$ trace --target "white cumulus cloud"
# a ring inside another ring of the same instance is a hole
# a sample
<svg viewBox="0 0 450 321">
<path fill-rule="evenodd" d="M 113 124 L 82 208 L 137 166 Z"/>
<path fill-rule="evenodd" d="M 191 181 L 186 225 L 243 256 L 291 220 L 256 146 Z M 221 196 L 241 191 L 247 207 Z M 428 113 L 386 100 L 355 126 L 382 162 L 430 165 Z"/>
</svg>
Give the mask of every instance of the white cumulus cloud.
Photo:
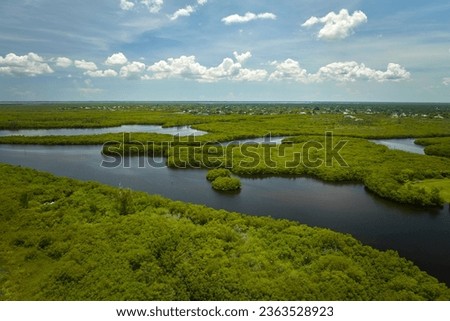
<svg viewBox="0 0 450 321">
<path fill-rule="evenodd" d="M 187 5 L 186 7 L 182 8 L 179 9 L 169 16 L 170 20 L 176 20 L 181 17 L 187 17 L 191 15 L 192 13 L 196 12 L 199 7 L 205 5 L 207 2 L 207 0 L 197 0 L 197 4 L 193 5 Z"/>
<path fill-rule="evenodd" d="M 135 61 L 132 62 L 120 68 L 120 76 L 124 78 L 139 78 L 144 70 L 145 72 L 146 65 L 143 63 Z"/>
<path fill-rule="evenodd" d="M 217 66 L 205 66 L 198 62 L 195 56 L 182 56 L 159 61 L 147 66 L 143 63 L 138 61 L 129 62 L 123 52 L 115 53 L 106 59 L 105 64 L 112 67 L 101 71 L 94 62 L 83 60 L 74 60 L 64 57 L 55 57 L 47 60 L 59 68 L 75 67 L 83 71 L 79 72 L 90 78 L 97 78 L 118 77 L 132 79 L 149 79 L 158 80 L 174 78 L 190 80 L 201 82 L 216 82 L 224 80 L 231 81 L 293 81 L 304 84 L 313 83 L 321 83 L 326 81 L 346 83 L 359 81 L 386 82 L 397 82 L 410 79 L 411 75 L 402 65 L 395 63 L 389 63 L 385 70 L 374 69 L 355 61 L 333 62 L 321 67 L 314 73 L 308 71 L 298 61 L 289 58 L 283 61 L 273 61 L 263 69 L 252 69 L 243 66 L 253 57 L 250 51 L 240 53 L 234 50 L 232 57 L 225 57 Z M 54 72 L 45 60 L 34 52 L 21 56 L 11 53 L 4 57 L 0 56 L 0 75 L 27 76 L 34 76 Z M 442 84 L 450 87 L 450 77 L 442 78 Z M 114 70 L 115 66 L 121 70 Z"/>
<path fill-rule="evenodd" d="M 94 71 L 98 69 L 95 63 L 94 62 L 90 62 L 83 60 L 75 60 L 74 64 L 76 68 L 92 71 Z"/>
<path fill-rule="evenodd" d="M 238 74 L 234 77 L 234 80 L 241 81 L 262 81 L 266 79 L 268 75 L 267 71 L 263 69 L 254 69 L 254 70 L 243 68 L 244 69 L 240 69 Z"/>
<path fill-rule="evenodd" d="M 354 82 L 358 80 L 368 80 L 380 82 L 391 81 L 398 81 L 410 79 L 410 73 L 405 68 L 398 64 L 393 63 L 389 63 L 386 70 L 376 70 L 365 66 L 364 64 L 353 61 L 347 62 L 334 62 L 322 67 L 315 73 L 310 73 L 305 69 L 301 67 L 299 62 L 292 59 L 287 59 L 282 62 L 272 62 L 271 65 L 275 67 L 275 71 L 270 74 L 269 80 L 292 80 L 303 83 L 319 83 L 325 81 L 350 82 Z"/>
<path fill-rule="evenodd" d="M 360 11 L 355 11 L 351 16 L 347 9 L 342 9 L 339 13 L 331 12 L 325 16 L 320 18 L 314 16 L 310 18 L 301 25 L 308 28 L 318 24 L 324 25 L 318 34 L 318 38 L 323 39 L 330 40 L 345 39 L 353 33 L 355 28 L 362 24 L 367 22 L 368 19 L 364 12 Z"/>
<path fill-rule="evenodd" d="M 352 61 L 350 62 L 338 62 L 332 63 L 320 68 L 316 75 L 318 80 L 334 80 L 344 82 L 353 82 L 359 79 L 368 80 L 374 80 L 380 82 L 405 80 L 410 78 L 410 73 L 404 69 L 401 65 L 392 63 L 388 64 L 386 71 L 376 70 L 365 66 L 364 64 Z"/>
<path fill-rule="evenodd" d="M 244 53 L 240 54 L 235 51 L 233 54 L 235 58 L 238 62 L 242 64 L 243 63 L 252 57 L 252 56 L 251 52 L 248 51 Z"/>
<path fill-rule="evenodd" d="M 270 75 L 269 80 L 291 80 L 301 82 L 308 82 L 308 74 L 306 70 L 300 67 L 299 62 L 292 59 L 287 59 L 282 62 L 272 62 L 271 65 L 275 66 L 275 71 Z"/>
<path fill-rule="evenodd" d="M 63 68 L 67 68 L 71 66 L 73 63 L 71 59 L 64 57 L 59 57 L 57 58 L 56 59 L 56 66 Z"/>
<path fill-rule="evenodd" d="M 222 63 L 215 67 L 208 68 L 203 76 L 203 80 L 212 82 L 227 78 L 232 79 L 238 75 L 239 71 L 242 67 L 240 63 L 236 62 L 230 58 L 224 58 Z"/>
<path fill-rule="evenodd" d="M 257 14 L 250 12 L 248 12 L 243 16 L 236 14 L 231 15 L 223 18 L 222 19 L 221 21 L 225 23 L 226 25 L 242 23 L 246 23 L 254 20 L 265 19 L 274 20 L 277 18 L 275 14 L 271 13 L 263 13 Z"/>
<path fill-rule="evenodd" d="M 164 3 L 164 0 L 120 0 L 120 8 L 123 10 L 128 11 L 133 9 L 137 7 L 139 4 L 147 8 L 149 12 L 154 13 L 158 13 L 161 9 Z"/>
<path fill-rule="evenodd" d="M 200 65 L 196 60 L 195 56 L 182 56 L 178 58 L 169 58 L 166 60 L 162 60 L 148 67 L 148 71 L 154 72 L 153 78 L 157 79 L 172 78 L 184 78 L 197 79 L 201 78 L 201 75 L 205 73 L 206 67 Z"/>
<path fill-rule="evenodd" d="M 190 14 L 194 12 L 195 12 L 195 8 L 192 6 L 189 5 L 184 8 L 182 8 L 178 10 L 172 15 L 170 16 L 170 20 L 175 20 L 179 18 L 180 17 L 184 17 L 192 15 Z"/>
<path fill-rule="evenodd" d="M 127 63 L 128 61 L 128 60 L 125 55 L 121 52 L 117 53 L 116 53 L 107 58 L 105 62 L 106 65 L 123 65 Z"/>
<path fill-rule="evenodd" d="M 135 3 L 127 0 L 120 0 L 120 8 L 123 10 L 127 10 L 125 11 L 133 9 L 135 5 Z"/>
<path fill-rule="evenodd" d="M 443 84 L 446 86 L 450 86 L 450 77 L 447 77 L 443 78 Z"/>
<path fill-rule="evenodd" d="M 377 77 L 374 79 L 381 82 L 386 81 L 398 81 L 410 79 L 411 75 L 404 67 L 399 64 L 393 63 L 389 63 L 386 71 L 384 72 L 378 72 L 377 70 Z"/>
<path fill-rule="evenodd" d="M 53 73 L 53 71 L 49 65 L 45 62 L 43 58 L 38 55 L 34 53 L 28 53 L 27 55 L 19 56 L 13 53 L 9 53 L 4 57 L 0 56 L 0 74 L 13 75 L 19 75 L 34 76 L 44 74 Z"/>
<path fill-rule="evenodd" d="M 229 58 L 224 58 L 220 64 L 214 67 L 206 67 L 197 62 L 195 56 L 182 56 L 178 58 L 170 58 L 166 60 L 162 60 L 148 67 L 148 69 L 152 74 L 148 79 L 157 79 L 178 78 L 195 80 L 199 82 L 216 82 L 222 80 L 247 81 L 260 81 L 265 79 L 268 74 L 266 70 L 258 69 L 254 70 L 245 68 L 242 67 L 242 63 L 251 57 L 251 53 L 247 52 L 242 54 L 235 52 L 234 55 L 236 60 Z"/>
</svg>

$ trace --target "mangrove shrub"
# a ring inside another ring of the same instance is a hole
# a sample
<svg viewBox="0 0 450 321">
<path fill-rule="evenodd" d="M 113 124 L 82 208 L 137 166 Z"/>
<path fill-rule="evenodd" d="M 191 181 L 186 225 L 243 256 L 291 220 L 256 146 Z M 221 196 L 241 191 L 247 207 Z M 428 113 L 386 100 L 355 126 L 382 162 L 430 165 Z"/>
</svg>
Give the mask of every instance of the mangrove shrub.
<svg viewBox="0 0 450 321">
<path fill-rule="evenodd" d="M 206 177 L 208 181 L 212 182 L 213 181 L 220 177 L 231 177 L 231 173 L 230 170 L 221 168 L 217 168 L 219 169 L 215 169 L 209 170 Z"/>
<path fill-rule="evenodd" d="M 241 183 L 239 179 L 238 178 L 226 177 L 219 177 L 212 182 L 212 187 L 217 190 L 224 191 L 230 191 L 239 190 L 241 187 Z"/>
</svg>

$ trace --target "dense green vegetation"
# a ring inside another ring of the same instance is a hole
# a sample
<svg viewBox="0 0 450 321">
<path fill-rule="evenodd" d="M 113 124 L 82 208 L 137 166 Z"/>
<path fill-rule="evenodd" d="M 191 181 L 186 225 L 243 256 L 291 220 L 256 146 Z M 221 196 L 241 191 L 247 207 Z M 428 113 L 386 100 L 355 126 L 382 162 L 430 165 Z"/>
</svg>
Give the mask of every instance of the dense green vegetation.
<svg viewBox="0 0 450 321">
<path fill-rule="evenodd" d="M 213 169 L 209 170 L 207 174 L 206 179 L 211 182 L 212 186 L 215 190 L 224 191 L 235 191 L 241 189 L 241 184 L 239 178 L 231 177 L 231 171 L 227 169 L 223 168 Z"/>
<path fill-rule="evenodd" d="M 428 179 L 426 180 L 420 181 L 416 181 L 411 184 L 413 184 L 417 187 L 428 189 L 434 189 L 439 190 L 440 194 L 444 201 L 450 203 L 450 179 Z"/>
<path fill-rule="evenodd" d="M 55 128 L 95 128 L 119 126 L 123 124 L 152 124 L 161 125 L 169 122 L 171 126 L 183 125 L 195 122 L 196 117 L 189 115 L 182 115 L 182 117 L 174 117 L 179 112 L 179 108 L 173 107 L 169 105 L 159 106 L 155 104 L 147 105 L 128 103 L 130 104 L 102 103 L 63 103 L 59 104 L 54 104 L 8 105 L 1 105 L 0 120 L 0 128 L 14 130 L 26 128 L 32 129 Z"/>
<path fill-rule="evenodd" d="M 119 189 L 92 182 L 82 182 L 9 165 L 0 165 L 2 188 L 0 195 L 0 300 L 450 300 L 450 290 L 444 285 L 392 251 L 383 252 L 363 245 L 350 236 L 285 220 L 248 216 L 170 200 L 124 189 Z"/>
<path fill-rule="evenodd" d="M 84 104 L 61 104 L 37 106 L 33 105 L 17 106 L 0 106 L 0 129 L 43 128 L 76 128 L 120 126 L 126 124 L 153 124 L 168 127 L 172 126 L 189 125 L 211 133 L 200 139 L 210 141 L 224 141 L 250 137 L 260 137 L 270 133 L 274 136 L 309 135 L 323 135 L 325 131 L 333 131 L 334 135 L 371 138 L 421 137 L 450 136 L 450 118 L 449 105 L 443 105 L 438 111 L 434 105 L 422 105 L 354 104 L 228 104 L 147 104 L 88 103 Z M 0 137 L 0 143 L 17 143 L 66 144 L 66 140 L 71 144 L 76 143 L 76 138 L 59 137 L 22 139 L 18 137 Z M 104 137 L 82 137 L 79 144 L 101 144 L 105 143 Z"/>
<path fill-rule="evenodd" d="M 450 137 L 441 137 L 437 138 L 425 138 L 416 140 L 415 143 L 420 145 L 425 146 L 425 153 L 428 155 L 432 155 L 445 157 L 450 158 Z"/>
<path fill-rule="evenodd" d="M 241 187 L 241 183 L 239 179 L 240 178 L 228 177 L 218 177 L 211 183 L 213 188 L 216 190 L 223 191 L 235 191 L 240 189 Z"/>
<path fill-rule="evenodd" d="M 217 169 L 213 169 L 208 171 L 207 174 L 206 179 L 211 182 L 220 177 L 231 177 L 231 172 L 227 169 L 223 168 L 219 168 Z"/>
</svg>

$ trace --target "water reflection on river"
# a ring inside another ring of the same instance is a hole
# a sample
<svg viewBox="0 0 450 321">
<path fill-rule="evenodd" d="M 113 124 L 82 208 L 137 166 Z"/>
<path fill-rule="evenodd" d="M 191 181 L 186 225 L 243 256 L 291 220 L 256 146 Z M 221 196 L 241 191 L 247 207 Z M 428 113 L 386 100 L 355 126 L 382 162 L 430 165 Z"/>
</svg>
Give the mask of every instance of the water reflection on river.
<svg viewBox="0 0 450 321">
<path fill-rule="evenodd" d="M 426 147 L 419 145 L 415 144 L 416 139 L 412 138 L 407 138 L 405 139 L 385 139 L 369 140 L 372 142 L 386 146 L 391 149 L 396 150 L 400 150 L 404 151 L 423 155 L 425 154 L 424 149 Z"/>
<path fill-rule="evenodd" d="M 157 125 L 123 125 L 116 127 L 90 128 L 68 128 L 46 129 L 31 129 L 9 130 L 0 130 L 0 136 L 69 136 L 90 135 L 94 135 L 112 133 L 121 133 L 126 132 L 130 133 L 135 132 L 164 134 L 184 136 L 194 135 L 199 136 L 206 134 L 206 132 L 194 129 L 189 126 L 168 127 L 164 127 Z"/>
<path fill-rule="evenodd" d="M 206 170 L 171 169 L 164 167 L 155 168 L 149 166 L 138 168 L 139 158 L 130 159 L 130 167 L 105 168 L 100 166 L 103 159 L 100 153 L 101 146 L 34 146 L 0 145 L 0 162 L 25 166 L 83 180 L 94 180 L 114 186 L 121 186 L 165 196 L 172 199 L 202 204 L 212 207 L 256 215 L 267 215 L 277 218 L 285 218 L 298 221 L 313 226 L 325 227 L 342 232 L 350 233 L 363 242 L 380 249 L 394 249 L 413 261 L 423 269 L 450 285 L 450 215 L 448 205 L 442 209 L 425 209 L 402 205 L 382 199 L 366 191 L 363 186 L 356 184 L 331 184 L 308 178 L 242 178 L 242 192 L 235 194 L 223 194 L 213 191 L 205 179 Z M 154 159 L 162 163 L 165 159 Z"/>
</svg>

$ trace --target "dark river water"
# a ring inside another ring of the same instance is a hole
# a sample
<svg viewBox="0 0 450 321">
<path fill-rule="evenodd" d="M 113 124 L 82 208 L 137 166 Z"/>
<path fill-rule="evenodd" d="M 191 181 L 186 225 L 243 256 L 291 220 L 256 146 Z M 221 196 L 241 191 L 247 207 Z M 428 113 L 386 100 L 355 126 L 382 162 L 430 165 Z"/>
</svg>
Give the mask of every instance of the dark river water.
<svg viewBox="0 0 450 321">
<path fill-rule="evenodd" d="M 151 167 L 147 166 L 140 168 L 138 158 L 129 159 L 129 165 L 112 168 L 101 167 L 103 158 L 100 152 L 102 146 L 36 146 L 0 145 L 0 162 L 30 167 L 59 175 L 85 180 L 94 180 L 114 186 L 120 186 L 162 195 L 172 199 L 201 204 L 215 208 L 255 215 L 264 215 L 298 221 L 313 226 L 324 227 L 351 234 L 364 243 L 379 249 L 394 249 L 427 272 L 450 285 L 450 213 L 448 204 L 442 209 L 426 209 L 402 205 L 382 199 L 366 191 L 362 185 L 354 184 L 331 184 L 308 178 L 282 178 L 278 177 L 253 179 L 241 178 L 242 192 L 235 194 L 226 194 L 215 192 L 205 178 L 206 170 L 169 169 L 164 166 Z M 160 164 L 164 164 L 164 159 L 153 159 Z"/>
</svg>

